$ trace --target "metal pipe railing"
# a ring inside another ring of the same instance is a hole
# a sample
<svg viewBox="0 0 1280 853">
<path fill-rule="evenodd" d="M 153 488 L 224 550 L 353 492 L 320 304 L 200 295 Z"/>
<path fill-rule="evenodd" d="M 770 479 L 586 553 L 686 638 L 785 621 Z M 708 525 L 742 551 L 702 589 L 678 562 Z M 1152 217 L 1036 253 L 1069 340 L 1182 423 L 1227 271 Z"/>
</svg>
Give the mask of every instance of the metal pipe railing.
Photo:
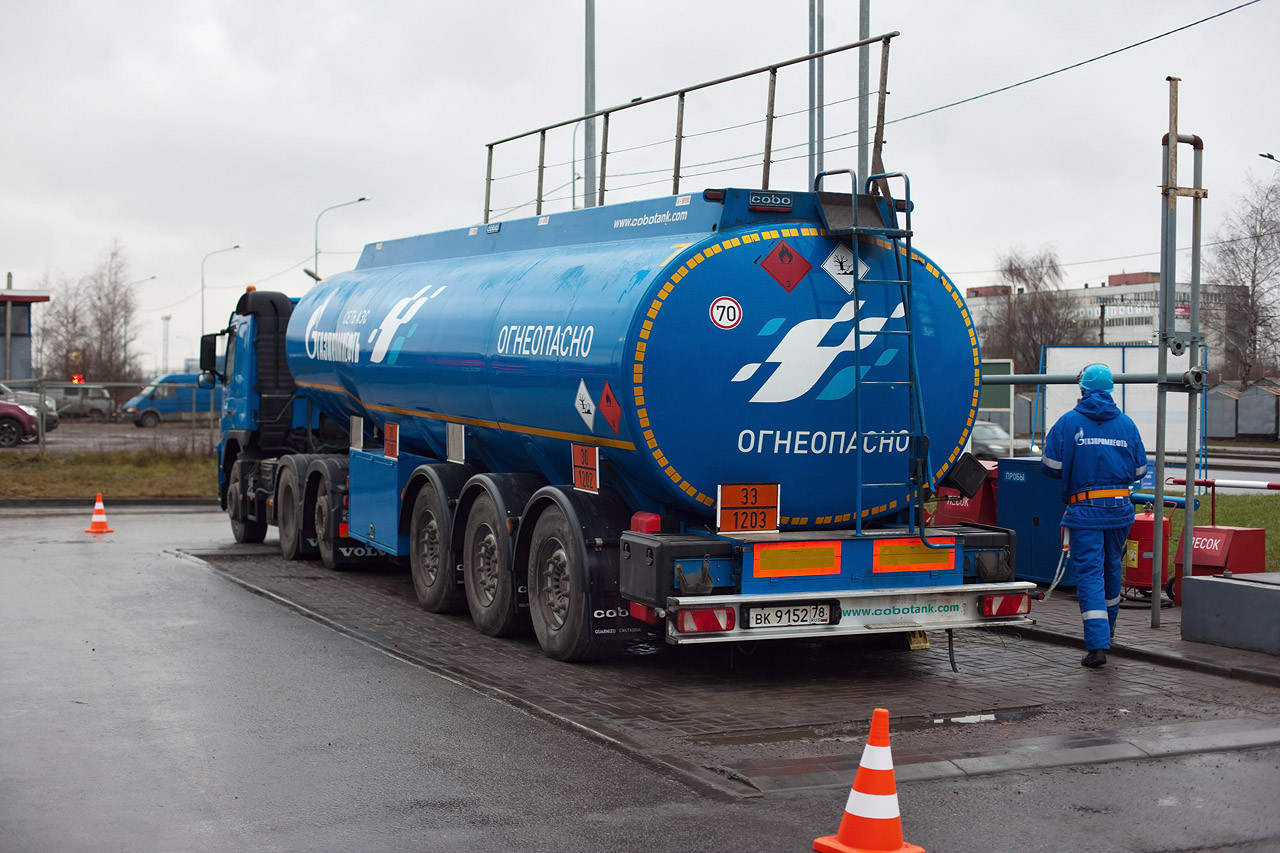
<svg viewBox="0 0 1280 853">
<path fill-rule="evenodd" d="M 546 132 L 583 121 L 602 118 L 604 126 L 600 155 L 599 204 L 604 204 L 604 176 L 608 148 L 607 141 L 609 118 L 614 113 L 678 97 L 676 144 L 677 148 L 672 185 L 679 191 L 680 146 L 682 137 L 685 96 L 689 93 L 768 72 L 770 76 L 768 115 L 766 119 L 764 171 L 762 187 L 767 190 L 772 147 L 773 109 L 777 70 L 879 42 L 882 46 L 879 101 L 873 161 L 875 172 L 885 171 L 879 162 L 882 143 L 887 76 L 888 43 L 901 32 L 893 31 L 844 45 L 810 53 L 791 59 L 644 98 L 542 126 L 529 131 L 503 138 L 487 144 L 488 154 L 483 222 L 488 223 L 492 212 L 493 156 L 495 147 L 538 134 L 545 138 Z M 540 210 L 543 199 L 540 185 L 536 202 Z"/>
</svg>

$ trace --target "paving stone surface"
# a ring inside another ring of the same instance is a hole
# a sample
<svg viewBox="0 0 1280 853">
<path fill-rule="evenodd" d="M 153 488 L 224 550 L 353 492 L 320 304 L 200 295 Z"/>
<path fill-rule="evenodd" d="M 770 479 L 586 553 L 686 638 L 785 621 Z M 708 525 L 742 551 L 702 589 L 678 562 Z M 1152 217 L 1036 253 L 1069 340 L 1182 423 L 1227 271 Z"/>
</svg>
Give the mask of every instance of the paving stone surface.
<svg viewBox="0 0 1280 853">
<path fill-rule="evenodd" d="M 891 709 L 895 762 L 908 774 L 912 764 L 935 777 L 984 771 L 983 762 L 1023 766 L 1035 750 L 1096 751 L 1099 760 L 1124 756 L 1131 731 L 1153 745 L 1190 736 L 1177 725 L 1204 724 L 1225 736 L 1233 732 L 1280 731 L 1280 688 L 1115 656 L 1101 671 L 1079 666 L 1080 651 L 1010 633 L 958 631 L 956 655 L 960 673 L 950 671 L 944 632 L 931 633 L 932 650 L 912 653 L 897 636 L 822 642 L 786 641 L 742 647 L 715 645 L 673 648 L 656 640 L 638 643 L 614 660 L 595 664 L 565 664 L 544 657 L 532 636 L 498 639 L 479 634 L 466 614 L 437 615 L 419 609 L 407 570 L 380 563 L 349 572 L 330 572 L 316 563 L 283 561 L 263 547 L 197 554 L 234 580 L 266 592 L 359 638 L 580 733 L 616 744 L 630 754 L 742 795 L 818 785 L 848 785 L 856 770 L 873 708 Z"/>
</svg>

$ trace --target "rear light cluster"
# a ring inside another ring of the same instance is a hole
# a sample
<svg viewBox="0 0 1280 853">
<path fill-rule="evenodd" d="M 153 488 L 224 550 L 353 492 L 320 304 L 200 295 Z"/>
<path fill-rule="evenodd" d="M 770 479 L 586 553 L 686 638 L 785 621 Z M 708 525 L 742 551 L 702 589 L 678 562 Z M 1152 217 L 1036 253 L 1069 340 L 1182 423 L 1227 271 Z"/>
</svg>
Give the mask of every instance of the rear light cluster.
<svg viewBox="0 0 1280 853">
<path fill-rule="evenodd" d="M 676 629 L 682 633 L 700 633 L 723 632 L 734 630 L 736 620 L 734 607 L 718 607 L 714 608 L 686 609 L 679 611 L 676 621 Z"/>
<path fill-rule="evenodd" d="M 997 617 L 1023 615 L 1030 612 L 1030 596 L 1026 593 L 1004 595 L 987 595 L 981 596 L 979 601 L 981 614 L 985 617 Z"/>
</svg>

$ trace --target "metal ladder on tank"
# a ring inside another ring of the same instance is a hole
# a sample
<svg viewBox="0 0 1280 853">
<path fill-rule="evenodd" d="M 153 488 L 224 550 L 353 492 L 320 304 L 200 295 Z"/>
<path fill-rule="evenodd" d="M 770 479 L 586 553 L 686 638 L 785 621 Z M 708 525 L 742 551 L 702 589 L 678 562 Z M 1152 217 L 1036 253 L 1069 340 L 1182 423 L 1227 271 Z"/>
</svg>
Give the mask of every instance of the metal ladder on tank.
<svg viewBox="0 0 1280 853">
<path fill-rule="evenodd" d="M 896 279 L 855 278 L 853 328 L 859 337 L 854 350 L 854 423 L 859 446 L 855 458 L 855 478 L 862 483 L 863 446 L 866 438 L 902 438 L 901 432 L 863 432 L 863 388 L 906 387 L 908 394 L 908 472 L 906 480 L 898 482 L 866 483 L 858 490 L 853 514 L 857 534 L 863 533 L 864 490 L 870 488 L 904 488 L 907 493 L 906 510 L 909 530 L 916 531 L 919 488 L 931 485 L 927 433 L 918 379 L 919 375 L 912 323 L 913 307 L 911 247 L 912 243 L 910 184 L 905 173 L 882 173 L 868 176 L 864 194 L 857 194 L 857 177 L 851 169 L 822 171 L 814 177 L 814 191 L 818 196 L 820 212 L 828 234 L 836 238 L 847 237 L 856 259 L 859 236 L 888 241 L 894 258 Z M 898 287 L 904 315 L 904 329 L 882 329 L 876 334 L 904 338 L 907 354 L 907 379 L 863 381 L 860 308 L 858 288 L 869 286 Z M 851 196 L 819 192 L 823 177 L 836 174 L 849 174 L 855 191 Z M 888 182 L 892 179 L 902 179 L 905 197 L 896 201 L 888 192 Z M 880 199 L 870 194 L 873 186 L 877 187 L 887 208 L 887 216 Z M 897 216 L 904 213 L 904 227 L 900 227 Z"/>
</svg>

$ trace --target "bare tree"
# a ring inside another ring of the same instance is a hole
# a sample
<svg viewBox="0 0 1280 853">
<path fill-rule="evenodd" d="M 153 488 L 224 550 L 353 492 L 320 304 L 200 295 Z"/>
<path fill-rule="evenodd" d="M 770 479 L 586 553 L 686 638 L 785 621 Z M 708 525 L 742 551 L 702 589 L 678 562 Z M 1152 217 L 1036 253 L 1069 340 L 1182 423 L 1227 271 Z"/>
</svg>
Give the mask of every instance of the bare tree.
<svg viewBox="0 0 1280 853">
<path fill-rule="evenodd" d="M 77 279 L 71 279 L 59 274 L 55 279 L 46 272 L 43 286 L 54 294 L 40 322 L 40 343 L 45 377 L 66 381 L 72 374 L 81 373 L 91 381 L 110 382 L 139 380 L 141 372 L 137 355 L 131 350 L 137 339 L 137 300 L 135 288 L 128 280 L 128 265 L 125 249 L 115 240 L 104 252 L 101 260 L 91 272 Z"/>
<path fill-rule="evenodd" d="M 1025 253 L 1018 248 L 996 257 L 1001 281 L 1010 289 L 1004 301 L 992 309 L 983 332 L 984 349 L 989 357 L 1013 358 L 1016 373 L 1035 373 L 1039 371 L 1041 348 L 1045 345 L 1065 345 L 1085 343 L 1090 333 L 1077 322 L 1071 301 L 1059 291 L 1064 278 L 1054 250 L 1046 248 L 1034 253 Z"/>
<path fill-rule="evenodd" d="M 1220 288 L 1221 304 L 1205 318 L 1223 340 L 1226 373 L 1236 375 L 1246 387 L 1252 379 L 1263 376 L 1268 365 L 1274 366 L 1280 353 L 1280 244 L 1280 172 L 1268 182 L 1250 179 L 1250 188 L 1227 217 L 1217 236 L 1217 244 L 1212 248 L 1206 279 Z"/>
</svg>

